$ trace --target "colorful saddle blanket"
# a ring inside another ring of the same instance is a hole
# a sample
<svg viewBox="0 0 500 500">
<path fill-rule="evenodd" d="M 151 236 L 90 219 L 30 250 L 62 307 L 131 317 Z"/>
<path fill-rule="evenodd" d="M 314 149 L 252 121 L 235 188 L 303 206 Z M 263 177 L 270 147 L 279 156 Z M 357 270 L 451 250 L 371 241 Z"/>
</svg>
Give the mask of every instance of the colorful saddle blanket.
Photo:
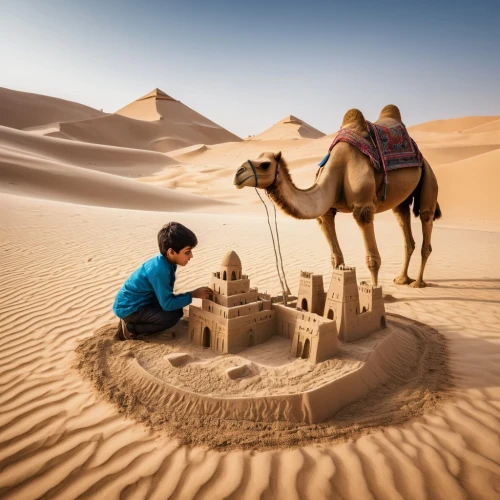
<svg viewBox="0 0 500 500">
<path fill-rule="evenodd" d="M 363 137 L 348 129 L 341 129 L 330 146 L 328 154 L 320 164 L 320 167 L 324 166 L 334 146 L 339 142 L 347 142 L 355 146 L 364 154 L 369 157 L 374 167 L 377 171 L 386 174 L 387 171 L 407 167 L 421 166 L 422 162 L 422 155 L 419 150 L 417 145 L 409 135 L 405 126 L 401 125 L 389 128 L 380 126 L 367 121 L 367 125 L 369 133 L 369 139 Z"/>
</svg>

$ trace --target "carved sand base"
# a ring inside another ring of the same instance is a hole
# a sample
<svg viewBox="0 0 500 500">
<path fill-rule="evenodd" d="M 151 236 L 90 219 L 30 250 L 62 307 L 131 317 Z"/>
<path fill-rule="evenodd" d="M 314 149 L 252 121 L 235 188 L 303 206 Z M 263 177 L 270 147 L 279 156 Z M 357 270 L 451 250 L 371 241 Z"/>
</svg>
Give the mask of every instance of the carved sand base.
<svg viewBox="0 0 500 500">
<path fill-rule="evenodd" d="M 447 397 L 445 391 L 451 387 L 445 338 L 435 330 L 415 321 L 389 314 L 387 328 L 355 343 L 343 344 L 338 358 L 312 366 L 307 360 L 289 358 L 289 340 L 274 336 L 269 342 L 235 355 L 218 355 L 211 350 L 193 346 L 188 342 L 185 322 L 181 322 L 175 340 L 154 339 L 120 342 L 114 338 L 115 327 L 104 327 L 78 346 L 78 367 L 94 384 L 103 395 L 132 417 L 156 429 L 166 431 L 186 443 L 204 444 L 215 447 L 242 447 L 263 448 L 343 439 L 371 431 L 376 427 L 402 422 L 432 408 Z"/>
</svg>

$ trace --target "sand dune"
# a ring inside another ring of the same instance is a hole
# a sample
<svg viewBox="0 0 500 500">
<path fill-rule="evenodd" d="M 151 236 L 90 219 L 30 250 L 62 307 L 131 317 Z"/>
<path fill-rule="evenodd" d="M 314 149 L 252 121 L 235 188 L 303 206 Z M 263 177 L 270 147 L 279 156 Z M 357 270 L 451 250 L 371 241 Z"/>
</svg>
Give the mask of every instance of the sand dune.
<svg viewBox="0 0 500 500">
<path fill-rule="evenodd" d="M 84 105 L 66 100 L 32 93 L 22 92 L 0 87 L 0 126 L 5 126 L 20 129 L 24 129 L 52 123 L 90 119 L 105 116 L 105 113 Z"/>
<path fill-rule="evenodd" d="M 224 202 L 213 199 L 204 198 L 187 193 L 183 193 L 98 171 L 74 166 L 64 163 L 35 156 L 28 156 L 22 152 L 3 148 L 0 152 L 0 191 L 25 196 L 96 206 L 179 212 L 206 209 L 211 206 L 213 210 L 223 209 Z"/>
<path fill-rule="evenodd" d="M 290 449 L 229 451 L 186 445 L 152 431 L 118 413 L 114 406 L 100 399 L 89 384 L 72 368 L 77 341 L 89 337 L 100 326 L 115 322 L 109 306 L 123 279 L 141 262 L 156 251 L 155 231 L 167 220 L 174 218 L 194 229 L 201 242 L 192 262 L 178 273 L 178 288 L 182 291 L 204 283 L 226 249 L 234 248 L 244 259 L 245 270 L 260 289 L 275 293 L 278 289 L 265 219 L 130 211 L 58 203 L 2 194 L 0 198 L 0 242 L 2 283 L 0 287 L 0 319 L 4 325 L 0 341 L 0 443 L 0 497 L 26 500 L 37 497 L 64 498 L 228 498 L 241 499 L 302 498 L 319 500 L 331 498 L 497 498 L 500 473 L 499 435 L 500 423 L 499 269 L 495 250 L 500 246 L 499 233 L 434 228 L 433 251 L 428 264 L 427 279 L 432 286 L 419 290 L 395 286 L 391 279 L 399 273 L 403 249 L 396 221 L 378 221 L 376 229 L 383 261 L 381 275 L 388 311 L 415 319 L 436 328 L 449 339 L 455 386 L 454 399 L 434 412 L 382 429 L 352 441 L 349 433 L 320 445 L 293 445 L 300 428 L 289 434 Z M 300 268 L 328 274 L 330 253 L 315 222 L 285 219 L 279 224 L 283 253 L 290 287 L 297 287 Z M 366 278 L 363 242 L 350 216 L 338 217 L 339 238 L 348 262 L 360 269 L 360 279 Z M 417 272 L 419 252 L 415 252 L 409 274 Z M 297 234 L 307 238 L 307 245 L 297 243 Z M 418 248 L 421 242 L 420 232 L 415 233 Z M 272 431 L 261 430 L 272 441 Z"/>
<path fill-rule="evenodd" d="M 20 131 L 5 127 L 0 127 L 0 159 L 4 151 L 10 152 L 14 151 L 20 155 L 53 161 L 128 177 L 139 177 L 150 175 L 176 163 L 170 157 L 156 152 L 76 142 L 36 135 L 25 131 Z"/>
<path fill-rule="evenodd" d="M 164 152 L 197 144 L 210 144 L 240 141 L 241 139 L 180 102 L 171 98 L 157 88 L 156 90 L 121 109 L 116 114 L 101 118 L 61 124 L 59 132 L 49 132 L 52 137 L 57 137 L 85 142 Z"/>
<path fill-rule="evenodd" d="M 447 146 L 436 144 L 438 145 L 420 145 L 420 149 L 433 168 L 440 165 L 456 162 L 481 155 L 500 148 L 500 140 L 499 144 L 487 145 L 477 145 L 465 146 L 457 145 Z"/>
<path fill-rule="evenodd" d="M 247 140 L 279 140 L 302 139 L 317 139 L 323 137 L 325 134 L 298 118 L 292 115 L 290 115 L 259 134 L 248 138 Z"/>
<path fill-rule="evenodd" d="M 408 128 L 411 136 L 415 132 L 422 132 L 445 133 L 466 131 L 499 120 L 499 116 L 471 116 L 465 117 L 442 120 L 436 120 L 422 123 Z"/>
<path fill-rule="evenodd" d="M 439 198 L 440 206 L 450 220 L 465 222 L 492 222 L 500 225 L 500 211 L 498 205 L 498 183 L 500 172 L 500 148 L 492 151 L 450 164 L 441 165 L 434 169 L 439 185 Z"/>
<path fill-rule="evenodd" d="M 164 152 L 197 144 L 211 144 L 242 141 L 240 138 L 178 101 L 171 98 L 158 89 L 126 106 L 113 115 L 109 115 L 78 104 L 35 94 L 23 93 L 3 89 L 0 95 L 0 109 L 4 118 L 0 118 L 0 125 L 27 129 L 34 134 L 96 144 Z M 22 116 L 17 110 L 26 111 Z"/>
</svg>

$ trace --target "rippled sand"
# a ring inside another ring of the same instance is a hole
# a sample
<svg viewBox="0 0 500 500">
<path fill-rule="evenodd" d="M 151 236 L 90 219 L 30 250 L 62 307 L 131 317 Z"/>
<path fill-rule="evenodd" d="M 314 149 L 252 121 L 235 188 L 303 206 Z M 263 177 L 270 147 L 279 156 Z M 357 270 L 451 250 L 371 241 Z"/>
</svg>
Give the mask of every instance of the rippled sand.
<svg viewBox="0 0 500 500">
<path fill-rule="evenodd" d="M 270 236 L 260 208 L 251 208 L 256 217 L 171 214 L 78 206 L 6 195 L 0 195 L 0 325 L 0 497 L 24 499 L 40 497 L 61 498 L 263 498 L 383 498 L 497 498 L 500 493 L 500 267 L 498 260 L 500 233 L 434 228 L 432 253 L 425 276 L 431 287 L 416 290 L 391 284 L 401 267 L 403 247 L 399 228 L 391 216 L 376 218 L 376 232 L 382 260 L 381 283 L 389 297 L 386 310 L 427 323 L 450 340 L 451 368 L 456 388 L 454 400 L 431 413 L 343 444 L 323 444 L 268 451 L 218 451 L 182 445 L 120 415 L 114 406 L 101 400 L 92 387 L 72 368 L 77 342 L 114 320 L 110 303 L 122 282 L 143 260 L 156 253 L 156 232 L 166 220 L 178 220 L 193 229 L 201 242 L 190 265 L 177 273 L 180 291 L 204 284 L 226 250 L 234 249 L 242 259 L 244 271 L 252 277 L 252 284 L 271 293 L 278 292 Z M 300 269 L 329 274 L 329 251 L 315 222 L 281 218 L 280 237 L 289 286 L 296 290 Z M 361 237 L 349 215 L 338 220 L 339 238 L 347 263 L 358 267 L 358 279 L 368 278 Z M 409 275 L 415 276 L 419 260 L 420 228 L 413 227 L 417 245 Z"/>
</svg>

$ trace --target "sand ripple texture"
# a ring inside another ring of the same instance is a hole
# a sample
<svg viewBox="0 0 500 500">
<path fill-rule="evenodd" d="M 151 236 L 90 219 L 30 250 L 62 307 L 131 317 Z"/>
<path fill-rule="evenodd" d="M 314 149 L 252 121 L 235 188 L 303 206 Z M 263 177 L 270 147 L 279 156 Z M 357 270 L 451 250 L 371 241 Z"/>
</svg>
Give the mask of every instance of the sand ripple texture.
<svg viewBox="0 0 500 500">
<path fill-rule="evenodd" d="M 93 387 L 74 369 L 76 345 L 98 328 L 112 322 L 111 303 L 122 281 L 145 259 L 156 252 L 154 235 L 166 220 L 179 220 L 195 230 L 201 242 L 189 267 L 178 272 L 178 288 L 183 291 L 205 283 L 227 249 L 237 250 L 253 285 L 273 293 L 278 292 L 270 239 L 263 218 L 150 213 L 76 206 L 4 195 L 0 197 L 0 440 L 0 497 L 12 499 L 50 498 L 162 499 L 219 498 L 275 499 L 371 498 L 390 499 L 494 499 L 500 496 L 500 270 L 498 262 L 499 233 L 435 228 L 433 235 L 433 252 L 427 267 L 428 288 L 416 290 L 391 284 L 400 271 L 403 247 L 396 220 L 377 219 L 376 231 L 383 262 L 381 281 L 388 298 L 387 311 L 427 323 L 449 339 L 451 370 L 456 386 L 454 399 L 434 411 L 399 425 L 390 425 L 369 435 L 340 444 L 324 443 L 264 451 L 241 450 L 218 451 L 190 445 L 162 436 L 119 413 L 114 406 L 100 399 Z M 314 222 L 281 219 L 280 236 L 289 285 L 296 289 L 300 269 L 329 274 L 329 250 Z M 358 279 L 367 278 L 362 241 L 350 216 L 338 217 L 339 238 L 348 264 L 358 266 Z M 416 250 L 409 274 L 416 275 L 419 254 Z M 418 250 L 421 240 L 419 226 L 413 226 Z"/>
</svg>

